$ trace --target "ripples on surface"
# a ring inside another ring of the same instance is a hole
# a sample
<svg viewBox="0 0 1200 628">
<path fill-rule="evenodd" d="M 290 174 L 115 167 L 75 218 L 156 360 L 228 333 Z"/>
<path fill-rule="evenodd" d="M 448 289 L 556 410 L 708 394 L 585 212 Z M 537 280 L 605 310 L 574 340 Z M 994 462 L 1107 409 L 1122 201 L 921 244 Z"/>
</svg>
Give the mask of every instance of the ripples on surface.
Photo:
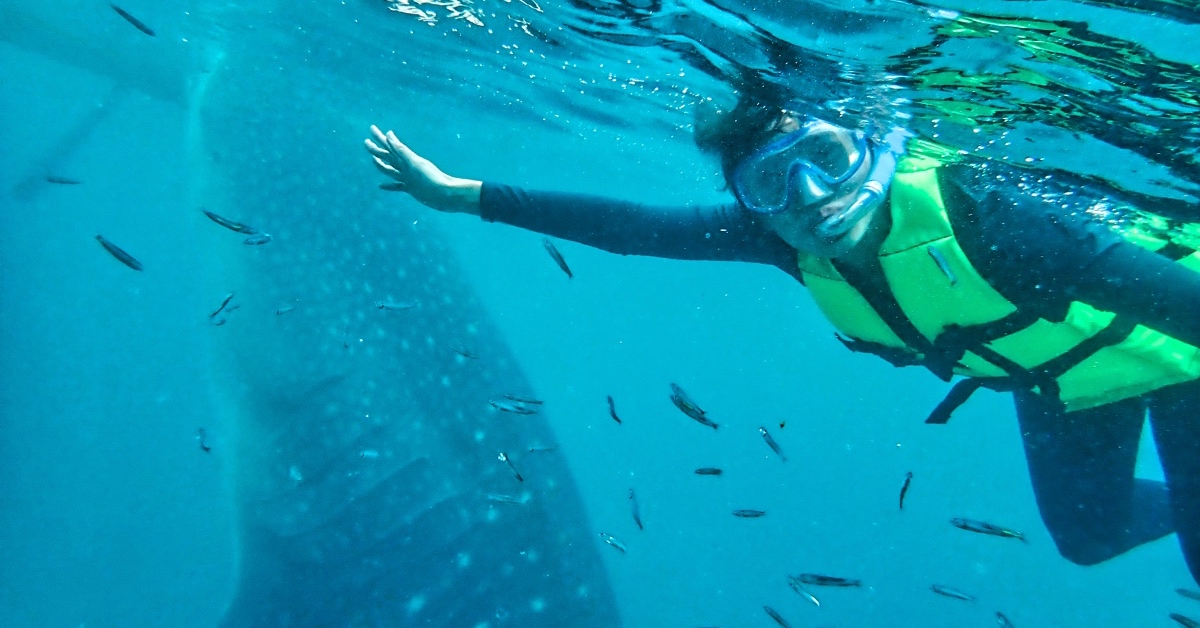
<svg viewBox="0 0 1200 628">
<path fill-rule="evenodd" d="M 525 123 L 541 122 L 575 134 L 602 131 L 689 140 L 692 108 L 703 100 L 731 101 L 731 85 L 749 79 L 777 84 L 823 115 L 849 124 L 906 125 L 919 135 L 967 155 L 982 155 L 1040 171 L 1065 170 L 1105 180 L 1128 192 L 1195 201 L 1198 180 L 1196 114 L 1197 54 L 1185 45 L 1200 35 L 1200 12 L 1180 2 L 1128 0 L 1072 2 L 779 2 L 660 0 L 550 2 L 539 0 L 389 0 L 350 7 L 290 7 L 298 31 L 284 43 L 343 73 L 362 73 L 364 84 L 396 80 L 411 88 L 462 95 L 469 106 L 498 107 Z M 352 20 L 328 18 L 350 11 Z M 250 15 L 231 23 L 255 23 Z"/>
<path fill-rule="evenodd" d="M 286 12 L 296 31 L 281 30 L 281 44 L 342 73 L 359 73 L 365 84 L 396 80 L 411 88 L 461 94 L 482 107 L 500 106 L 525 122 L 541 120 L 570 132 L 590 132 L 598 126 L 613 133 L 665 134 L 687 140 L 693 106 L 705 99 L 729 102 L 733 80 L 750 78 L 778 84 L 828 117 L 886 125 L 905 120 L 916 133 L 951 147 L 1037 168 L 1060 168 L 1107 178 L 1125 190 L 1192 200 L 1200 174 L 1196 158 L 1197 54 L 1185 44 L 1200 35 L 1200 12 L 1180 2 L 1127 0 L 1072 2 L 830 2 L 632 1 L 454 0 L 389 0 L 332 7 L 289 5 L 270 12 L 272 22 Z M 227 8 L 214 19 L 225 25 L 263 23 L 245 6 Z"/>
</svg>

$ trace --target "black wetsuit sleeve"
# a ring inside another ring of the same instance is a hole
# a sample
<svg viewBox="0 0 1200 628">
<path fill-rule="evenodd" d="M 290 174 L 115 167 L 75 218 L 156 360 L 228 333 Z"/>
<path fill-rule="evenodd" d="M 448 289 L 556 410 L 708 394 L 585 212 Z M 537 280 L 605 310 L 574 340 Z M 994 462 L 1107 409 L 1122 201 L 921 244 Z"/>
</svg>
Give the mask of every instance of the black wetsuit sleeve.
<svg viewBox="0 0 1200 628">
<path fill-rule="evenodd" d="M 1020 171 L 995 169 L 976 170 L 963 166 L 950 166 L 944 169 L 939 180 L 961 247 L 990 285 L 1019 307 L 1032 308 L 1048 320 L 1062 320 L 1071 301 L 1085 302 L 1200 347 L 1200 275 L 1161 255 L 1128 242 L 1120 234 L 1087 214 L 1086 209 L 1102 199 L 1103 190 L 1092 196 L 1080 192 L 1084 184 L 1023 181 Z"/>
<path fill-rule="evenodd" d="M 622 255 L 641 255 L 684 260 L 739 261 L 776 266 L 797 277 L 795 250 L 751 214 L 735 204 L 708 206 L 662 207 L 582 194 L 534 191 L 485 181 L 481 191 L 481 217 L 486 221 L 502 223 L 577 242 Z"/>
<path fill-rule="evenodd" d="M 1125 315 L 1140 323 L 1196 346 L 1200 346 L 1200 274 L 1162 256 L 1132 244 L 1122 243 L 1106 250 L 1093 259 L 1092 264 L 1075 283 L 1073 292 L 1067 293 L 1077 300 L 1087 302 L 1101 309 Z"/>
</svg>

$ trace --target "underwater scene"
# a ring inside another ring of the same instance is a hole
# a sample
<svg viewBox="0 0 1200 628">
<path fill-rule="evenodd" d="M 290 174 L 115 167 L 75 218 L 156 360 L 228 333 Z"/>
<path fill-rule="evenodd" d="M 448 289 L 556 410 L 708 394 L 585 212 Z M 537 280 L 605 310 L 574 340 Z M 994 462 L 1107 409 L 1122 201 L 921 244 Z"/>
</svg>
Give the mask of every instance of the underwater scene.
<svg viewBox="0 0 1200 628">
<path fill-rule="evenodd" d="M 61 628 L 988 627 L 1200 626 L 1200 47 L 1200 6 L 1185 0 L 653 0 L 0 0 L 0 628 Z"/>
</svg>

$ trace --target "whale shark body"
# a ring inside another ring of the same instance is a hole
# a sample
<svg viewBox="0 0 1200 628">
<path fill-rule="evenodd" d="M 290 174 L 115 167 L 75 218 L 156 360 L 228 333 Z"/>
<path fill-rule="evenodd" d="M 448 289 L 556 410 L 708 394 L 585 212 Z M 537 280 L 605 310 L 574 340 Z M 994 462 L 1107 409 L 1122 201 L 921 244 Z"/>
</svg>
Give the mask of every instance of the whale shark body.
<svg viewBox="0 0 1200 628">
<path fill-rule="evenodd" d="M 351 138 L 300 102 L 279 102 L 255 115 L 226 104 L 264 97 L 261 80 L 249 81 L 244 92 L 218 74 L 208 97 L 203 126 L 225 185 L 217 214 L 232 214 L 273 235 L 271 243 L 250 249 L 231 234 L 231 247 L 240 248 L 243 303 L 224 329 L 241 394 L 238 491 L 242 522 L 241 585 L 224 625 L 382 626 L 505 626 L 615 625 L 614 604 L 568 470 L 558 451 L 540 451 L 555 442 L 543 415 L 516 417 L 494 411 L 488 402 L 505 394 L 530 394 L 529 385 L 434 229 L 413 216 L 378 207 L 382 193 L 361 184 L 367 163 L 354 143 L 309 141 L 313 137 Z M 276 148 L 292 144 L 299 152 L 279 157 Z M 280 81 L 280 95 L 294 87 Z M 384 307 L 398 301 L 412 307 Z"/>
</svg>

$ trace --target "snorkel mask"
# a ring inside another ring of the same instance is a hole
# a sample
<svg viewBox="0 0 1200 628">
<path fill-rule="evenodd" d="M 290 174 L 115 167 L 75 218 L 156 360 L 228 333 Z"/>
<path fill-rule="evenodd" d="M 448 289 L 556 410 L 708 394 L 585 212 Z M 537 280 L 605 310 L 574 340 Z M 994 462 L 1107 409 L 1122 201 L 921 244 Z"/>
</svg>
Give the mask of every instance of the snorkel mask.
<svg viewBox="0 0 1200 628">
<path fill-rule="evenodd" d="M 799 129 L 767 144 L 742 161 L 734 172 L 732 188 L 739 201 L 749 210 L 764 214 L 776 214 L 792 208 L 806 209 L 824 203 L 838 193 L 840 188 L 860 171 L 869 151 L 874 158 L 867 181 L 862 184 L 854 201 L 845 209 L 823 220 L 816 228 L 817 235 L 830 238 L 839 236 L 860 217 L 879 206 L 885 198 L 899 158 L 903 155 L 909 133 L 898 127 L 892 129 L 880 142 L 868 141 L 866 132 L 850 131 L 809 116 Z M 802 207 L 798 202 L 802 199 L 808 199 Z M 851 133 L 848 147 L 846 133 Z"/>
</svg>

